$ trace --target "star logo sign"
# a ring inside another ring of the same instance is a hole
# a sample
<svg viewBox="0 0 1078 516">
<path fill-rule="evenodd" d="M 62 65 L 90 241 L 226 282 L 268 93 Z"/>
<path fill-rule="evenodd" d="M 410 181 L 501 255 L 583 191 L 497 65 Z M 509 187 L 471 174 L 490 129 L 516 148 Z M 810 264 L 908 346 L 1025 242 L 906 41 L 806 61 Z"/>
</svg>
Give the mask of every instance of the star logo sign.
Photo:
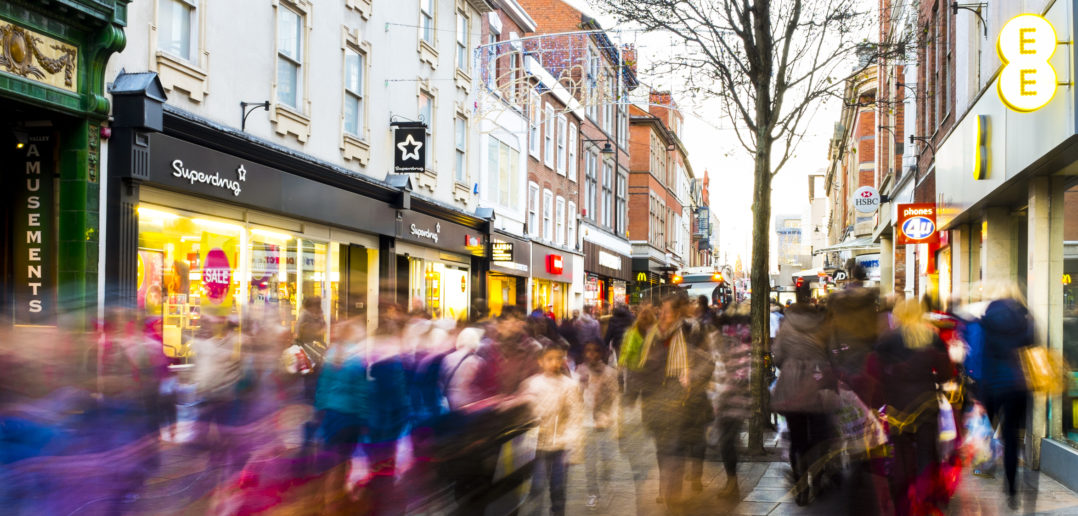
<svg viewBox="0 0 1078 516">
<path fill-rule="evenodd" d="M 237 170 L 238 177 L 239 181 L 243 181 L 245 182 L 247 172 L 243 164 L 241 164 Z"/>
<path fill-rule="evenodd" d="M 409 159 L 420 160 L 420 155 L 419 150 L 423 147 L 423 143 L 415 140 L 411 134 L 408 134 L 405 140 L 397 144 L 398 149 L 402 152 L 402 161 L 411 160 Z M 412 147 L 411 151 L 407 150 L 408 147 Z"/>
</svg>

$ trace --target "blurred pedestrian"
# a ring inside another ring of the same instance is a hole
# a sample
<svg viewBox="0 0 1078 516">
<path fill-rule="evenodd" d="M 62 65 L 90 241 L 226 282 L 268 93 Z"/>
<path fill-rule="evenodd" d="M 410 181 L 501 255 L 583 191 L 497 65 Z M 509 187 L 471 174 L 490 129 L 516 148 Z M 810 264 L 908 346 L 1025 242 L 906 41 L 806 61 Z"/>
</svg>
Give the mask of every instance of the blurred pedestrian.
<svg viewBox="0 0 1078 516">
<path fill-rule="evenodd" d="M 722 497 L 736 497 L 740 494 L 736 468 L 738 460 L 737 449 L 740 433 L 744 422 L 752 416 L 752 405 L 749 380 L 751 365 L 751 330 L 749 318 L 749 305 L 743 302 L 729 307 L 719 319 L 719 330 L 715 338 L 717 350 L 723 365 L 720 393 L 718 399 L 717 416 L 719 435 L 719 446 L 727 481 L 718 494 Z"/>
<path fill-rule="evenodd" d="M 704 297 L 702 302 L 694 303 L 695 313 L 686 313 L 682 324 L 683 332 L 686 336 L 688 367 L 688 383 L 683 404 L 684 417 L 682 421 L 681 438 L 681 452 L 687 461 L 688 479 L 693 491 L 698 492 L 703 490 L 702 479 L 704 462 L 707 450 L 707 430 L 715 421 L 714 407 L 708 396 L 708 391 L 714 376 L 716 365 L 712 352 L 713 348 L 714 325 Z"/>
<path fill-rule="evenodd" d="M 603 343 L 606 348 L 614 353 L 615 358 L 620 356 L 620 350 L 624 336 L 635 320 L 628 306 L 622 303 L 618 303 L 614 308 L 607 329 Z"/>
<path fill-rule="evenodd" d="M 812 491 L 817 485 L 831 441 L 835 436 L 829 414 L 838 407 L 837 384 L 824 341 L 827 330 L 825 313 L 809 303 L 805 292 L 799 292 L 798 303 L 787 307 L 783 323 L 776 337 L 773 350 L 775 363 L 779 371 L 770 399 L 771 409 L 785 416 L 789 434 L 789 458 L 796 490 L 795 500 L 798 505 L 806 505 L 812 497 Z"/>
<path fill-rule="evenodd" d="M 599 343 L 592 342 L 585 345 L 585 362 L 576 371 L 583 398 L 585 441 L 584 447 L 587 488 L 588 494 L 587 504 L 588 509 L 596 509 L 600 493 L 600 468 L 602 483 L 609 483 L 613 466 L 613 438 L 611 434 L 617 420 L 619 389 L 617 372 L 603 360 L 603 350 Z"/>
<path fill-rule="evenodd" d="M 681 435 L 685 412 L 683 405 L 689 391 L 689 365 L 688 350 L 681 320 L 686 300 L 683 296 L 675 294 L 663 299 L 657 323 L 649 332 L 643 344 L 640 360 L 639 382 L 645 424 L 655 443 L 660 475 L 660 494 L 656 503 L 665 503 L 670 510 L 679 511 L 681 507 L 681 496 L 685 462 L 681 447 Z"/>
<path fill-rule="evenodd" d="M 538 364 L 541 372 L 528 378 L 521 386 L 521 398 L 529 402 L 534 415 L 539 420 L 539 429 L 530 497 L 537 498 L 545 490 L 549 490 L 552 516 L 565 515 L 566 485 L 568 462 L 567 454 L 580 448 L 581 425 L 583 413 L 581 395 L 577 384 L 562 372 L 567 355 L 562 345 L 548 342 L 539 355 Z"/>
<path fill-rule="evenodd" d="M 923 306 L 916 300 L 898 301 L 892 311 L 897 328 L 884 334 L 876 348 L 866 361 L 866 371 L 877 387 L 870 397 L 870 408 L 885 405 L 893 452 L 891 476 L 891 498 L 897 516 L 903 516 L 940 508 L 946 501 L 946 495 L 940 484 L 939 472 L 940 460 L 938 451 L 940 402 L 937 387 L 955 375 L 944 344 L 926 319 Z"/>
<path fill-rule="evenodd" d="M 1022 348 L 1034 345 L 1034 326 L 1030 315 L 1019 294 L 1012 289 L 1000 298 L 989 303 L 979 323 L 983 329 L 982 378 L 980 382 L 980 396 L 993 426 L 999 425 L 1001 441 L 1003 445 L 1003 459 L 1009 507 L 1016 510 L 1018 505 L 1016 480 L 1019 442 L 1018 437 L 1025 427 L 1030 395 L 1019 357 Z"/>
</svg>

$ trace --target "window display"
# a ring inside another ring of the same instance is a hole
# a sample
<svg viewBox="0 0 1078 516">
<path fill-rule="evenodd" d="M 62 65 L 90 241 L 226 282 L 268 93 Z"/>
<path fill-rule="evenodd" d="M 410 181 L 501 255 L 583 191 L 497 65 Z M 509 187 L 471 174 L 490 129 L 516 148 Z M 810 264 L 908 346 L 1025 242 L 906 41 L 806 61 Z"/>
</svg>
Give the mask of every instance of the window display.
<svg viewBox="0 0 1078 516">
<path fill-rule="evenodd" d="M 1066 362 L 1072 369 L 1071 373 L 1072 380 L 1063 394 L 1063 431 L 1065 438 L 1073 444 L 1078 444 L 1078 370 L 1074 370 L 1078 365 L 1078 285 L 1074 280 L 1078 275 L 1078 210 L 1078 183 L 1072 183 L 1064 194 L 1063 239 L 1063 273 L 1060 283 L 1063 293 L 1062 299 L 1063 353 Z"/>
<path fill-rule="evenodd" d="M 190 361 L 191 341 L 210 329 L 204 320 L 238 319 L 241 330 L 245 319 L 254 318 L 262 322 L 273 321 L 295 335 L 303 307 L 320 313 L 328 325 L 337 306 L 340 277 L 337 243 L 320 242 L 276 230 L 254 227 L 245 223 L 200 216 L 156 206 L 140 205 L 137 292 L 137 306 L 146 323 L 156 328 L 167 356 L 179 362 Z"/>
</svg>

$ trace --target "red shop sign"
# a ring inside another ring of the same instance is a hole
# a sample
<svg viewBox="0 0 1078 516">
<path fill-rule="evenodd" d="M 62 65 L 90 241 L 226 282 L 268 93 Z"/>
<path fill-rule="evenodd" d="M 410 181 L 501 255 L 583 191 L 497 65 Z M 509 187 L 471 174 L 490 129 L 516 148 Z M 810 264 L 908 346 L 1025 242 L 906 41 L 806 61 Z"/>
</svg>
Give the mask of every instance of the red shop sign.
<svg viewBox="0 0 1078 516">
<path fill-rule="evenodd" d="M 925 243 L 939 243 L 939 235 L 936 225 L 936 205 L 932 203 L 913 203 L 911 204 L 898 204 L 898 209 L 896 245 L 918 244 Z"/>
<path fill-rule="evenodd" d="M 563 256 L 556 254 L 548 254 L 546 257 L 546 268 L 548 273 L 553 274 L 563 274 Z"/>
</svg>

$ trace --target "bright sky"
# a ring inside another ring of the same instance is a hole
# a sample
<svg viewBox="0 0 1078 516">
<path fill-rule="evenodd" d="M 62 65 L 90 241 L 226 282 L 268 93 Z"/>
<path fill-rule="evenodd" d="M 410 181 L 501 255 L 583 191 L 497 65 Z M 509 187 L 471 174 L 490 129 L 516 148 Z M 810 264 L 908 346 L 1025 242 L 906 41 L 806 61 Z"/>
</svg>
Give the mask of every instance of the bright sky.
<svg viewBox="0 0 1078 516">
<path fill-rule="evenodd" d="M 751 264 L 752 220 L 751 213 L 753 178 L 753 159 L 738 141 L 717 100 L 692 99 L 676 77 L 649 76 L 642 73 L 640 79 L 644 84 L 630 96 L 635 101 L 646 98 L 647 84 L 659 90 L 672 90 L 686 121 L 682 136 L 694 171 L 698 176 L 706 170 L 710 177 L 710 208 L 719 217 L 720 259 L 733 266 L 739 256 L 746 268 Z M 809 205 L 807 176 L 828 166 L 827 152 L 834 125 L 841 113 L 841 102 L 831 101 L 820 105 L 805 126 L 806 133 L 793 156 L 773 180 L 771 222 L 776 214 L 801 214 L 807 212 Z M 638 70 L 643 72 L 656 60 L 679 50 L 681 44 L 664 34 L 645 34 L 630 30 L 621 31 L 608 16 L 597 16 L 603 27 L 608 30 L 614 40 L 636 44 L 639 63 Z M 586 13 L 597 11 L 584 0 L 563 0 Z M 866 9 L 874 9 L 874 5 L 866 0 Z"/>
</svg>

